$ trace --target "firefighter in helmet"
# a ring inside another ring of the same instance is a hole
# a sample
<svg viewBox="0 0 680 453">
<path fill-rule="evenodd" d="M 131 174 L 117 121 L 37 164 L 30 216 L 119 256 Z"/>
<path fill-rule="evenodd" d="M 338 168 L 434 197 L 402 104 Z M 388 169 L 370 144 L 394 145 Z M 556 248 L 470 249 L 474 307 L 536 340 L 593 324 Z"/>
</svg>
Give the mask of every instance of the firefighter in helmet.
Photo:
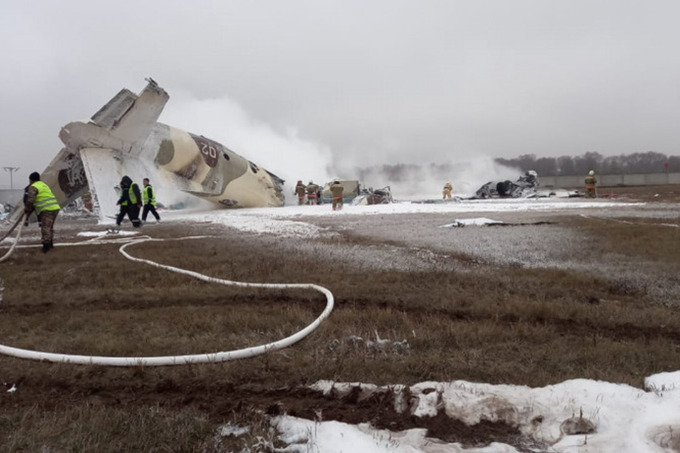
<svg viewBox="0 0 680 453">
<path fill-rule="evenodd" d="M 307 204 L 311 205 L 315 205 L 319 204 L 318 201 L 318 194 L 319 186 L 311 181 L 310 179 L 309 183 L 306 188 L 307 196 Z"/>
<path fill-rule="evenodd" d="M 585 194 L 586 198 L 597 198 L 596 186 L 597 182 L 594 171 L 591 169 L 585 179 Z"/>
<path fill-rule="evenodd" d="M 298 198 L 298 205 L 303 205 L 305 201 L 306 187 L 302 182 L 302 180 L 298 180 L 297 184 L 294 191 Z"/>
<path fill-rule="evenodd" d="M 332 195 L 332 208 L 335 212 L 335 210 L 341 210 L 343 207 L 343 197 L 344 187 L 336 178 L 330 186 L 330 190 Z"/>
</svg>

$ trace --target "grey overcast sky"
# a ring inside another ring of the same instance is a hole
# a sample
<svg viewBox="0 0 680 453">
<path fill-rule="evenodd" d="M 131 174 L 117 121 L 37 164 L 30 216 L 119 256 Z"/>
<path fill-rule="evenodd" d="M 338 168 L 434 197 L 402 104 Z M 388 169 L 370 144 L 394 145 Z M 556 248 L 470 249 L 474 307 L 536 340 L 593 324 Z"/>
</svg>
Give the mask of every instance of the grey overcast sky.
<svg viewBox="0 0 680 453">
<path fill-rule="evenodd" d="M 540 156 L 578 155 L 591 150 L 607 155 L 654 151 L 678 156 L 680 141 L 680 0 L 336 0 L 149 1 L 3 0 L 0 4 L 0 166 L 21 166 L 14 179 L 23 185 L 29 172 L 44 169 L 61 147 L 57 132 L 71 120 L 87 119 L 123 87 L 138 93 L 145 85 L 144 77 L 153 77 L 171 96 L 160 121 L 215 139 L 271 171 L 292 163 L 312 174 L 315 165 L 357 166 L 387 163 L 444 163 L 486 157 L 514 157 L 528 152 Z M 0 171 L 0 188 L 9 186 L 7 173 Z"/>
</svg>

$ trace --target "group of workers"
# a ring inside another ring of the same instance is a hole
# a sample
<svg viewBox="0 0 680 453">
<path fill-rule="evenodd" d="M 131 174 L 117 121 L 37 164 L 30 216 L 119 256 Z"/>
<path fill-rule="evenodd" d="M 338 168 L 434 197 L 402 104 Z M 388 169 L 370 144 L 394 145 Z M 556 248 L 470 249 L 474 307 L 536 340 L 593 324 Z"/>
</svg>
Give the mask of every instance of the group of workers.
<svg viewBox="0 0 680 453">
<path fill-rule="evenodd" d="M 320 200 L 321 190 L 320 185 L 315 184 L 311 179 L 307 185 L 303 184 L 302 180 L 299 180 L 296 186 L 294 191 L 298 198 L 298 205 L 316 205 L 320 204 Z"/>
<path fill-rule="evenodd" d="M 30 215 L 35 211 L 41 230 L 42 253 L 46 253 L 53 248 L 54 224 L 61 207 L 50 187 L 42 181 L 39 172 L 34 172 L 29 175 L 29 185 L 25 188 L 24 199 L 24 214 L 27 222 Z M 124 217 L 128 216 L 134 227 L 140 227 L 146 220 L 148 213 L 151 212 L 158 222 L 161 218 L 156 210 L 156 204 L 155 194 L 148 178 L 143 179 L 144 188 L 142 192 L 129 176 L 123 176 L 120 184 L 121 194 L 117 203 L 120 207 L 120 211 L 116 219 L 116 225 L 120 226 Z M 139 220 L 139 210 L 143 205 L 142 220 Z"/>
<path fill-rule="evenodd" d="M 150 211 L 153 215 L 158 223 L 160 221 L 160 217 L 156 209 L 157 204 L 155 194 L 148 178 L 143 179 L 144 190 L 141 193 L 138 186 L 128 175 L 122 177 L 120 184 L 120 197 L 116 204 L 121 207 L 116 219 L 116 224 L 119 228 L 126 214 L 134 227 L 139 227 L 145 222 Z M 141 222 L 139 218 L 139 211 L 143 207 Z"/>
<path fill-rule="evenodd" d="M 26 188 L 24 198 L 24 211 L 27 219 L 35 211 L 40 224 L 41 232 L 42 251 L 46 253 L 53 248 L 53 229 L 56 218 L 60 210 L 57 200 L 49 186 L 40 180 L 40 175 L 37 171 L 29 175 L 29 184 Z M 161 220 L 156 208 L 157 203 L 149 178 L 143 178 L 144 189 L 140 191 L 139 186 L 127 174 L 121 178 L 120 186 L 121 192 L 117 205 L 121 207 L 116 219 L 116 224 L 119 228 L 126 214 L 134 227 L 140 227 L 150 212 L 155 218 L 157 222 Z M 295 188 L 299 205 L 317 205 L 321 203 L 321 187 L 311 181 L 306 185 L 299 179 Z M 343 196 L 344 186 L 335 178 L 329 187 L 332 195 L 332 210 L 341 210 L 343 206 Z M 585 198 L 597 198 L 596 186 L 597 180 L 592 169 L 585 178 Z M 452 184 L 448 181 L 443 188 L 443 200 L 452 198 Z M 139 219 L 139 211 L 143 206 L 142 219 Z"/>
<path fill-rule="evenodd" d="M 306 186 L 300 179 L 298 181 L 294 191 L 298 198 L 298 205 L 316 205 L 321 204 L 321 194 L 322 188 L 310 180 Z M 341 182 L 335 178 L 329 187 L 332 197 L 332 210 L 341 210 L 343 206 L 343 197 L 344 187 Z"/>
</svg>

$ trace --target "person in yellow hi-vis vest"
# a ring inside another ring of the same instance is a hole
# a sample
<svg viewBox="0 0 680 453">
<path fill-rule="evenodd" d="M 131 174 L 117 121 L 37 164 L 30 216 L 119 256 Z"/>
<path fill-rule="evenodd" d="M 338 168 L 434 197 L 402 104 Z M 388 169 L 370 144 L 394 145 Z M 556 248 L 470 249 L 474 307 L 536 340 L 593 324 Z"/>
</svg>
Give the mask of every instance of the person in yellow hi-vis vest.
<svg viewBox="0 0 680 453">
<path fill-rule="evenodd" d="M 160 222 L 160 217 L 156 210 L 156 206 L 157 204 L 153 188 L 150 184 L 149 178 L 143 178 L 143 184 L 144 186 L 142 195 L 143 203 L 142 222 L 146 222 L 146 219 L 149 212 L 154 216 L 157 222 Z"/>
<path fill-rule="evenodd" d="M 25 200 L 25 213 L 27 217 L 35 210 L 40 219 L 41 225 L 41 234 L 42 250 L 44 254 L 53 248 L 53 231 L 56 218 L 60 210 L 60 207 L 52 191 L 49 186 L 40 180 L 40 174 L 37 172 L 32 172 L 29 177 L 30 185 L 27 189 Z"/>
<path fill-rule="evenodd" d="M 117 203 L 120 207 L 120 211 L 116 219 L 117 226 L 120 227 L 122 221 L 127 214 L 134 227 L 141 227 L 141 222 L 139 218 L 139 211 L 142 206 L 142 197 L 138 185 L 131 180 L 127 175 L 122 177 L 120 185 L 121 191 L 121 195 Z"/>
</svg>

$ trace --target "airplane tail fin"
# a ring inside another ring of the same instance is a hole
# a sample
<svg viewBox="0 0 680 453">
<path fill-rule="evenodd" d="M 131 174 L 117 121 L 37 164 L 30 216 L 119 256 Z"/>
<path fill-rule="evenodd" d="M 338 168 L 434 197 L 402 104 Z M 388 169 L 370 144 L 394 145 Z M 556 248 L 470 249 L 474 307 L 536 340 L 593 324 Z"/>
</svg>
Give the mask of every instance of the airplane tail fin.
<svg viewBox="0 0 680 453">
<path fill-rule="evenodd" d="M 136 143 L 144 140 L 157 121 L 163 109 L 169 98 L 168 94 L 152 79 L 148 78 L 146 86 L 138 96 L 127 89 L 123 89 L 98 111 L 92 116 L 91 121 L 95 124 L 110 131 L 112 135 L 128 143 Z"/>
</svg>

